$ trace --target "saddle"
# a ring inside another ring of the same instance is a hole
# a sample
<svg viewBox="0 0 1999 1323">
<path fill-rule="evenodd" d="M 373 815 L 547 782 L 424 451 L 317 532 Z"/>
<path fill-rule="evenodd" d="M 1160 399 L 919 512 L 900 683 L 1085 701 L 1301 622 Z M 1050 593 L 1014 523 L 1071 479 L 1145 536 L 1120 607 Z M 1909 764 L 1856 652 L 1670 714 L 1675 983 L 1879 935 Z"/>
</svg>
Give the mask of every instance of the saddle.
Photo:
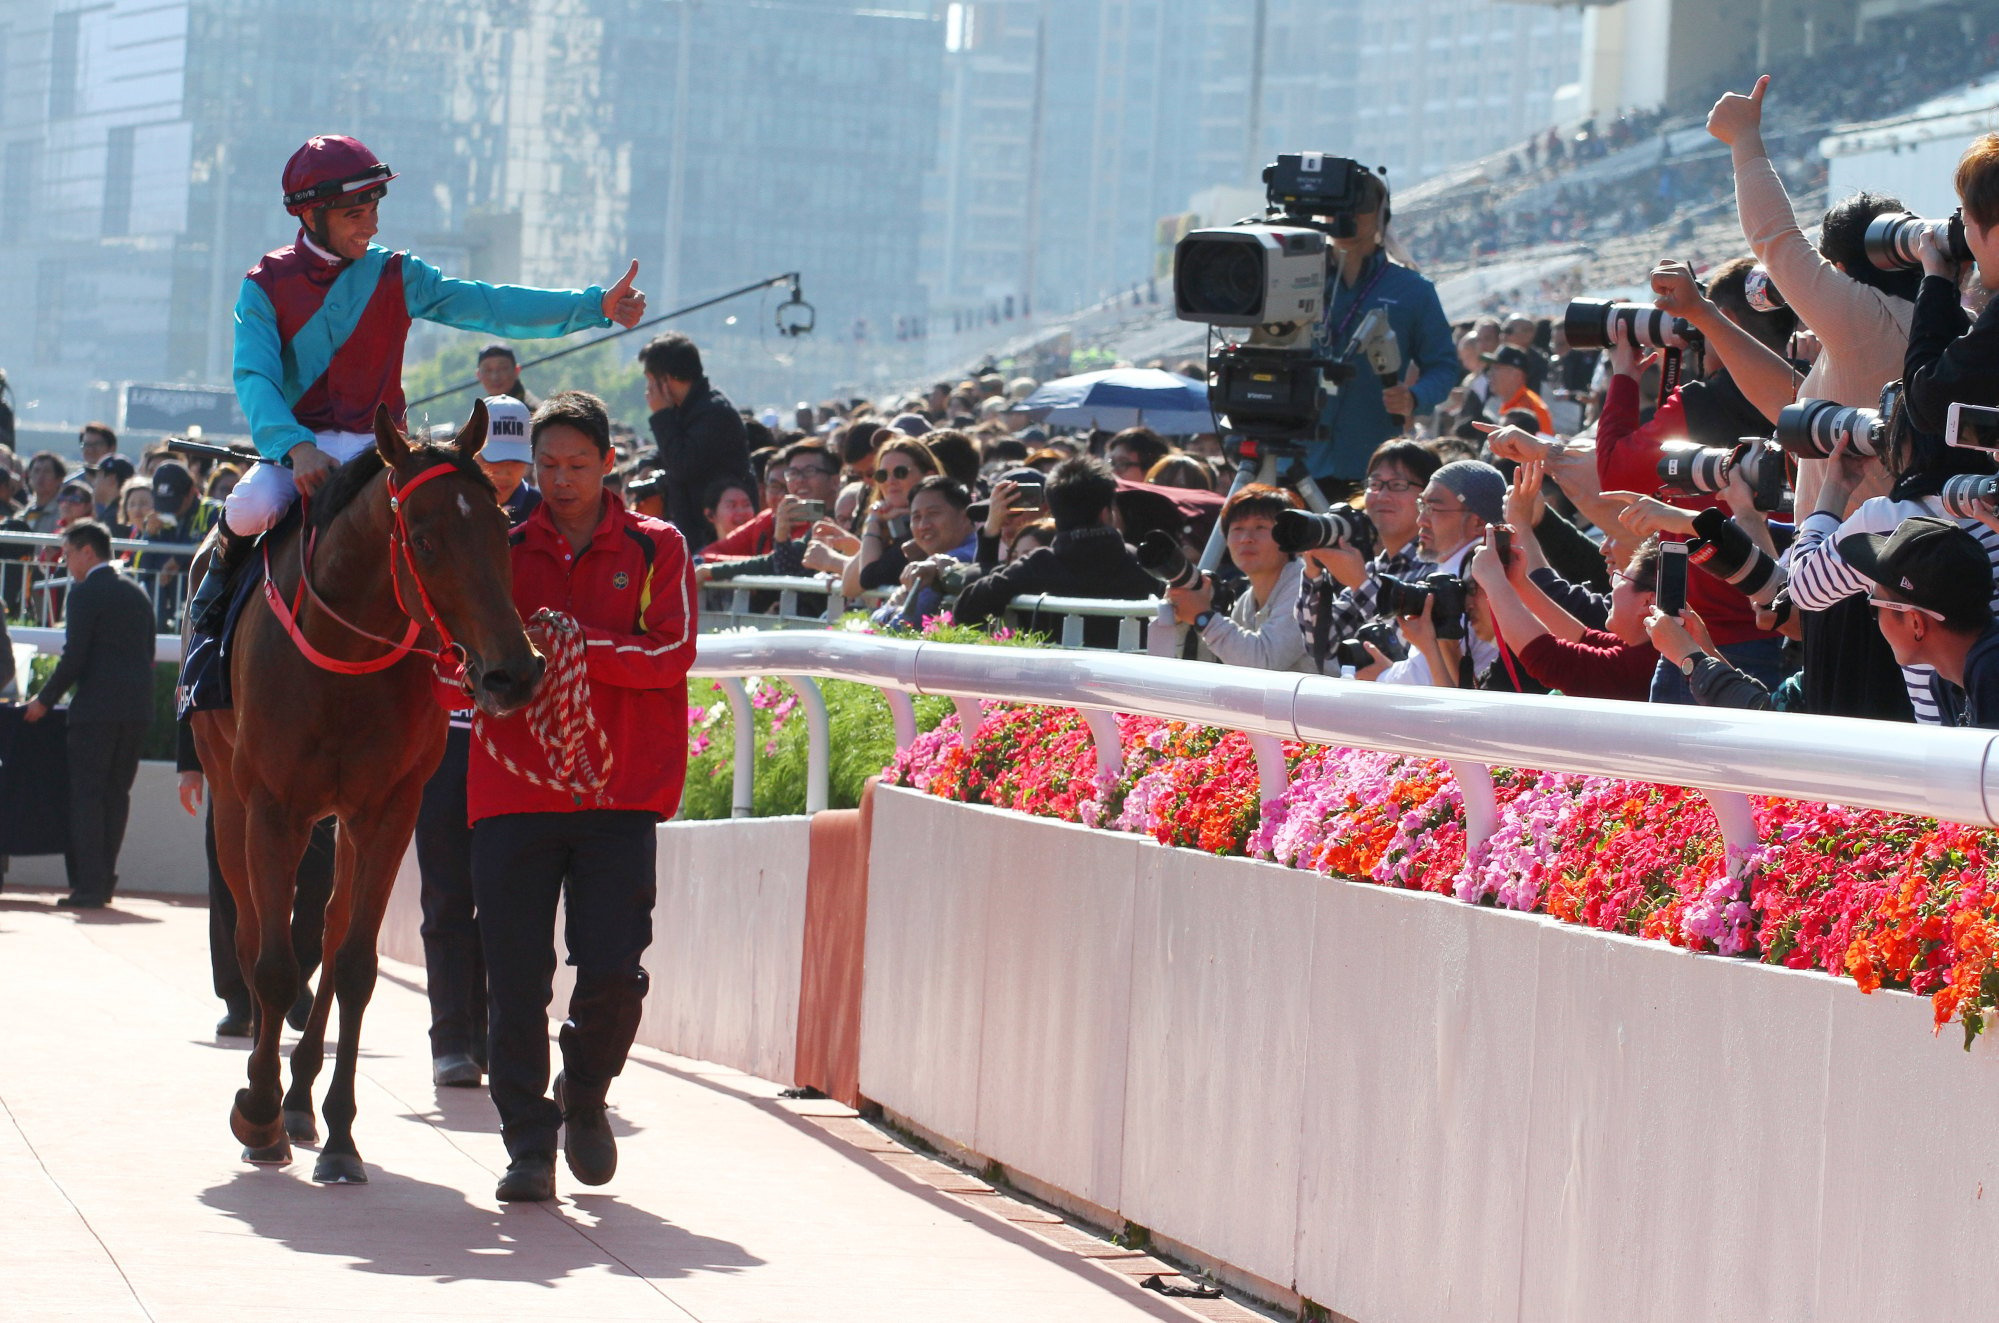
<svg viewBox="0 0 1999 1323">
<path fill-rule="evenodd" d="M 300 505 L 295 501 L 275 526 L 260 536 L 238 566 L 229 590 L 229 602 L 221 635 L 209 635 L 191 627 L 177 690 L 177 718 L 196 711 L 232 709 L 229 663 L 240 618 L 249 601 L 261 591 L 266 569 L 265 547 L 275 548 L 277 540 L 301 527 Z"/>
</svg>

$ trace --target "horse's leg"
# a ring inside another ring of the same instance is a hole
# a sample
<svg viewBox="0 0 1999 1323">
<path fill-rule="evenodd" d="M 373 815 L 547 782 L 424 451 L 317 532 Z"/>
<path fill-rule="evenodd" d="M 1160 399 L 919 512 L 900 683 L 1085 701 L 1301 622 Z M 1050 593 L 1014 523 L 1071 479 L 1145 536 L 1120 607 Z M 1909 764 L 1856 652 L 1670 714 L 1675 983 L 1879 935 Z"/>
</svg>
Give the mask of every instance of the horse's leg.
<svg viewBox="0 0 1999 1323">
<path fill-rule="evenodd" d="M 343 855 L 352 858 L 351 885 L 341 888 L 351 895 L 344 930 L 336 947 L 329 930 L 325 979 L 332 982 L 339 1000 L 340 1024 L 335 1066 L 322 1111 L 328 1126 L 327 1140 L 314 1170 L 314 1180 L 332 1183 L 366 1183 L 367 1175 L 351 1133 L 356 1110 L 355 1085 L 361 1024 L 377 978 L 379 932 L 403 854 L 407 851 L 414 830 L 424 776 L 406 777 L 373 814 L 357 813 L 354 820 L 342 822 Z"/>
<path fill-rule="evenodd" d="M 276 1163 L 290 1161 L 290 1149 L 281 1114 L 281 1068 L 279 1054 L 285 1014 L 296 998 L 299 971 L 289 938 L 295 873 L 312 821 L 301 821 L 262 788 L 253 791 L 246 806 L 246 848 L 251 906 L 239 906 L 238 924 L 256 923 L 256 960 L 249 973 L 258 1009 L 255 1043 L 248 1062 L 249 1086 L 238 1092 L 232 1114 L 232 1130 L 245 1145 L 247 1161 Z"/>
<path fill-rule="evenodd" d="M 323 1061 L 325 1030 L 333 1000 L 331 981 L 322 973 L 307 1024 L 291 1055 L 292 1083 L 283 1101 L 283 1118 L 290 1139 L 307 1143 L 317 1142 L 318 1133 L 312 1110 L 312 1091 Z M 336 949 L 346 931 L 351 910 L 353 859 L 350 834 L 342 829 L 337 838 L 334 891 L 323 917 L 323 950 Z"/>
</svg>

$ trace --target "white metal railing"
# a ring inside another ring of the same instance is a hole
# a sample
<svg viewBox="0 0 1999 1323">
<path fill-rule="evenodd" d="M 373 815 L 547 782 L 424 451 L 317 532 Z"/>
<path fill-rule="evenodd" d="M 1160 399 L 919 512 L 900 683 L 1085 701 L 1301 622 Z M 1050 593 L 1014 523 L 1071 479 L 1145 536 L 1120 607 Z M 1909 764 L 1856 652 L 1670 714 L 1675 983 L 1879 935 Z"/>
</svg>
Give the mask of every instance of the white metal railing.
<svg viewBox="0 0 1999 1323">
<path fill-rule="evenodd" d="M 1727 843 L 1742 850 L 1756 843 L 1747 794 L 1761 794 L 1842 803 L 1984 825 L 1999 825 L 1999 732 L 1896 726 L 1858 719 L 1388 685 L 1097 651 L 993 648 L 885 639 L 834 632 L 771 632 L 704 639 L 692 673 L 719 679 L 768 674 L 790 680 L 836 677 L 882 688 L 895 712 L 899 748 L 914 736 L 909 694 L 945 695 L 958 701 L 963 723 L 975 723 L 978 699 L 993 699 L 1074 707 L 1091 716 L 1101 768 L 1118 768 L 1121 756 L 1108 714 L 1121 712 L 1234 728 L 1255 740 L 1264 799 L 1283 791 L 1286 775 L 1277 741 L 1287 739 L 1432 757 L 1449 761 L 1465 795 L 1469 834 L 1476 842 L 1493 829 L 1490 765 L 1627 778 L 1699 788 L 1713 800 Z M 741 747 L 755 735 L 738 722 L 739 760 Z"/>
<path fill-rule="evenodd" d="M 1625 778 L 1701 789 L 1713 801 L 1727 842 L 1742 849 L 1756 841 L 1747 795 L 1758 794 L 1838 803 L 1999 827 L 1999 731 L 1883 724 L 1861 719 L 1381 684 L 1087 649 L 999 648 L 892 639 L 841 631 L 772 631 L 702 636 L 691 674 L 721 681 L 735 712 L 734 816 L 750 814 L 755 735 L 744 678 L 769 675 L 795 685 L 809 720 L 807 811 L 826 807 L 830 735 L 819 678 L 871 684 L 889 701 L 898 748 L 906 748 L 917 734 L 912 694 L 953 698 L 966 734 L 976 729 L 982 698 L 1077 708 L 1089 721 L 1101 769 L 1122 767 L 1112 714 L 1120 712 L 1236 729 L 1253 738 L 1266 802 L 1288 784 L 1280 739 L 1439 758 L 1450 763 L 1464 794 L 1470 838 L 1481 840 L 1494 826 L 1490 765 Z M 51 653 L 61 650 L 60 629 L 15 628 L 14 641 Z M 179 638 L 161 634 L 155 657 L 177 660 Z"/>
<path fill-rule="evenodd" d="M 715 581 L 705 588 L 701 622 L 704 630 L 743 628 L 814 629 L 837 623 L 850 609 L 880 603 L 889 596 L 888 590 L 870 590 L 857 600 L 843 596 L 835 579 L 813 576 L 744 576 Z M 1090 599 L 1042 594 L 1016 597 L 1003 612 L 1009 623 L 1024 627 L 1037 619 L 1058 618 L 1057 644 L 1065 648 L 1082 648 L 1086 620 L 1110 618 L 1119 622 L 1116 651 L 1132 653 L 1144 651 L 1160 656 L 1175 656 L 1184 636 L 1184 628 L 1175 620 L 1169 604 L 1157 598 L 1122 600 Z M 755 611 L 752 593 L 778 595 L 774 610 Z"/>
<path fill-rule="evenodd" d="M 69 583 L 60 559 L 61 535 L 0 529 L 0 608 L 41 625 L 53 625 L 59 620 L 61 592 Z M 177 627 L 181 608 L 187 596 L 186 568 L 199 544 L 162 543 L 114 537 L 111 548 L 124 573 L 143 588 L 154 602 L 156 621 L 161 628 Z"/>
</svg>

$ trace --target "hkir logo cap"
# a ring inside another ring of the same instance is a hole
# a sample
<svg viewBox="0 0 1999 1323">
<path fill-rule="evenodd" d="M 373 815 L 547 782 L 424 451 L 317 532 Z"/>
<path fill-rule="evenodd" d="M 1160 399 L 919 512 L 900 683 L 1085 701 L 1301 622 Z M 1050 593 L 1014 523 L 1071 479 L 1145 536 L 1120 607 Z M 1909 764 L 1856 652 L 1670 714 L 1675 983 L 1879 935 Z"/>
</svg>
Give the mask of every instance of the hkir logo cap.
<svg viewBox="0 0 1999 1323">
<path fill-rule="evenodd" d="M 485 400 L 488 416 L 488 436 L 480 457 L 489 462 L 529 462 L 531 458 L 529 435 L 530 414 L 526 405 L 513 396 L 491 396 Z"/>
</svg>

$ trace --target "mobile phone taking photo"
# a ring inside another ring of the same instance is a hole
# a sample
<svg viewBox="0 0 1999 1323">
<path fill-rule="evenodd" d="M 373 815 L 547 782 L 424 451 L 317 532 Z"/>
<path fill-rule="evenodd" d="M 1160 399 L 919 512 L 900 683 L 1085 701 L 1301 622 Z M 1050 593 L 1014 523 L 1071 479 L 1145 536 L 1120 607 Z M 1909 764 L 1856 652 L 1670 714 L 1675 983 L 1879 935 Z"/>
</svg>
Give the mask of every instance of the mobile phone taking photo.
<svg viewBox="0 0 1999 1323">
<path fill-rule="evenodd" d="M 1949 445 L 1999 454 L 1999 408 L 1955 401 L 1949 406 L 1945 438 Z"/>
<path fill-rule="evenodd" d="M 1655 597 L 1657 608 L 1668 616 L 1679 617 L 1685 609 L 1688 556 L 1688 545 L 1678 541 L 1661 543 Z"/>
</svg>

